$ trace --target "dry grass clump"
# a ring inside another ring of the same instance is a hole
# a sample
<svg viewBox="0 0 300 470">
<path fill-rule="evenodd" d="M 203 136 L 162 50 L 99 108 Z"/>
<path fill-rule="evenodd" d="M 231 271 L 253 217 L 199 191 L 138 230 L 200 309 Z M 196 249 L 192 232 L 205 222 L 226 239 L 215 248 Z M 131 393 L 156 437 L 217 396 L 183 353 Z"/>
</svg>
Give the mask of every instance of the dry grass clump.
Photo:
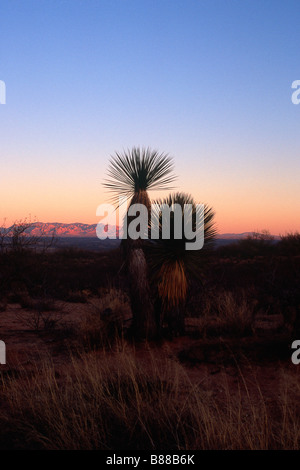
<svg viewBox="0 0 300 470">
<path fill-rule="evenodd" d="M 129 326 L 132 316 L 129 300 L 127 296 L 124 292 L 113 287 L 99 290 L 100 297 L 89 298 L 88 303 L 90 308 L 88 312 L 84 314 L 79 328 L 78 335 L 81 344 L 87 349 L 97 349 L 114 345 L 116 338 L 122 337 L 125 329 Z"/>
<path fill-rule="evenodd" d="M 211 295 L 207 294 L 200 300 L 200 311 L 193 315 L 196 320 L 192 321 L 190 319 L 189 323 L 194 325 L 202 336 L 225 336 L 240 337 L 249 335 L 253 333 L 255 309 L 255 305 L 248 291 L 234 292 L 223 290 L 218 290 Z"/>
<path fill-rule="evenodd" d="M 197 383 L 191 381 L 185 370 L 176 360 L 156 355 L 154 351 L 143 352 L 143 359 L 139 359 L 139 354 L 121 340 L 114 354 L 93 353 L 83 354 L 76 358 L 72 357 L 64 372 L 58 373 L 52 363 L 45 363 L 43 368 L 28 376 L 25 371 L 18 377 L 4 377 L 2 385 L 1 400 L 5 405 L 0 416 L 1 428 L 6 431 L 0 436 L 1 448 L 64 449 L 152 450 L 241 449 L 299 449 L 300 425 L 299 403 L 300 393 L 299 381 L 288 372 L 280 371 L 278 390 L 272 400 L 263 392 L 254 372 L 247 381 L 240 370 L 236 386 L 229 385 L 225 371 L 221 372 L 218 390 L 214 393 L 212 387 L 202 379 Z"/>
</svg>

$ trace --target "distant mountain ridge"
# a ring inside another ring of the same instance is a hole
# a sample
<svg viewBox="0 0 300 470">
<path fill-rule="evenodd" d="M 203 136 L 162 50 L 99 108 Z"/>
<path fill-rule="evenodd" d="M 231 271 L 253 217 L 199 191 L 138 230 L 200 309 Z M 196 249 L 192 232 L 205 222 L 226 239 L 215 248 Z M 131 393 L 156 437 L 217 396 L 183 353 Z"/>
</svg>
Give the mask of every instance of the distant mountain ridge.
<svg viewBox="0 0 300 470">
<path fill-rule="evenodd" d="M 254 236 L 252 235 L 258 232 L 244 232 L 239 234 L 234 233 L 230 233 L 218 234 L 216 238 L 227 240 L 225 239 L 235 239 L 237 240 L 246 238 L 250 236 Z M 280 239 L 280 237 L 276 235 L 271 235 L 269 236 L 274 237 L 274 240 Z"/>
<path fill-rule="evenodd" d="M 96 229 L 98 224 L 94 224 L 72 223 L 68 224 L 64 223 L 48 223 L 36 222 L 29 225 L 29 227 L 25 230 L 24 234 L 30 236 L 35 236 L 39 237 L 42 236 L 51 237 L 54 235 L 58 237 L 90 237 L 96 238 L 97 236 Z M 99 224 L 100 229 L 102 234 L 103 233 L 107 232 L 108 238 L 115 237 L 115 234 L 119 235 L 119 228 L 114 226 L 108 225 L 106 230 L 104 230 L 105 226 L 104 224 Z M 7 235 L 11 235 L 13 226 L 8 228 Z"/>
<path fill-rule="evenodd" d="M 63 223 L 52 223 L 34 222 L 26 229 L 25 234 L 29 236 L 52 236 L 54 235 L 58 237 L 91 237 L 97 238 L 96 228 L 98 224 L 70 223 L 69 224 Z M 225 240 L 237 240 L 246 238 L 254 234 L 256 232 L 244 232 L 242 233 L 230 233 L 218 234 L 215 238 Z M 100 229 L 100 233 L 107 233 L 108 238 L 115 238 L 115 234 L 119 236 L 121 228 L 110 225 L 104 231 L 105 225 L 103 224 L 99 224 Z M 274 240 L 278 239 L 281 237 L 274 235 Z M 8 231 L 13 228 L 11 226 Z"/>
</svg>

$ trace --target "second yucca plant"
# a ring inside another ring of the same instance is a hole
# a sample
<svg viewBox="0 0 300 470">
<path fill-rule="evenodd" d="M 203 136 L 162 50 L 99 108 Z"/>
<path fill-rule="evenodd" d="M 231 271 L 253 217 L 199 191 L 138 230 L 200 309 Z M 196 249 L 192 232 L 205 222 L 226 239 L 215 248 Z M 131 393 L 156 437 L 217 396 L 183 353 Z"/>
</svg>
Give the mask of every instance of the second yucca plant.
<svg viewBox="0 0 300 470">
<path fill-rule="evenodd" d="M 156 201 L 154 215 L 152 219 L 152 226 L 155 222 L 158 226 L 158 239 L 152 240 L 149 244 L 149 259 L 152 275 L 152 279 L 157 288 L 157 317 L 160 317 L 160 324 L 162 324 L 164 317 L 167 321 L 169 329 L 174 334 L 181 334 L 185 331 L 184 321 L 189 279 L 199 276 L 203 263 L 203 249 L 206 250 L 213 242 L 216 232 L 214 221 L 214 213 L 213 209 L 204 204 L 204 212 L 202 225 L 196 224 L 197 217 L 197 213 L 200 209 L 190 194 L 182 193 L 170 194 L 166 199 Z M 204 247 L 200 250 L 186 250 L 186 243 L 192 241 L 185 238 L 184 225 L 184 207 L 189 208 L 185 215 L 191 219 L 193 232 L 195 233 L 195 238 L 200 236 L 200 230 L 204 230 Z M 161 205 L 166 205 L 171 209 L 170 216 L 170 233 L 168 238 L 164 238 L 162 232 L 162 217 L 160 209 Z M 181 211 L 182 237 L 176 239 L 174 227 L 174 210 L 176 205 L 180 205 Z"/>
</svg>

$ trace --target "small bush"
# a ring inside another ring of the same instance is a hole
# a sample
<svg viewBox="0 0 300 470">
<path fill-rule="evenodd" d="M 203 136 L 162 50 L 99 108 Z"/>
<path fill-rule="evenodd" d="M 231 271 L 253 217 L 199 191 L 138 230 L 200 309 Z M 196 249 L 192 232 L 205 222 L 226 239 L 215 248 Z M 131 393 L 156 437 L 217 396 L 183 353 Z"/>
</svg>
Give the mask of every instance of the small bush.
<svg viewBox="0 0 300 470">
<path fill-rule="evenodd" d="M 300 235 L 299 231 L 294 233 L 289 233 L 285 235 L 281 236 L 281 238 L 278 246 L 279 250 L 279 252 L 283 254 L 294 255 L 300 255 Z"/>
<path fill-rule="evenodd" d="M 28 295 L 21 298 L 20 303 L 23 310 L 18 314 L 19 319 L 23 322 L 26 326 L 35 331 L 46 330 L 54 329 L 57 325 L 61 319 L 62 315 L 61 307 L 59 311 L 53 299 L 44 298 L 40 299 L 31 299 Z"/>
<path fill-rule="evenodd" d="M 79 333 L 83 345 L 89 349 L 98 349 L 104 347 L 111 347 L 115 344 L 115 340 L 123 335 L 129 326 L 132 317 L 129 300 L 125 293 L 112 287 L 99 290 L 101 296 L 89 300 L 90 311 L 84 317 L 82 321 Z"/>
<path fill-rule="evenodd" d="M 251 299 L 248 292 L 243 291 L 239 293 L 235 293 L 228 291 L 220 290 L 211 294 L 203 295 L 199 303 L 197 314 L 192 315 L 198 319 L 194 324 L 199 333 L 203 336 L 226 336 L 239 337 L 251 335 L 253 332 L 255 308 L 255 304 Z"/>
</svg>

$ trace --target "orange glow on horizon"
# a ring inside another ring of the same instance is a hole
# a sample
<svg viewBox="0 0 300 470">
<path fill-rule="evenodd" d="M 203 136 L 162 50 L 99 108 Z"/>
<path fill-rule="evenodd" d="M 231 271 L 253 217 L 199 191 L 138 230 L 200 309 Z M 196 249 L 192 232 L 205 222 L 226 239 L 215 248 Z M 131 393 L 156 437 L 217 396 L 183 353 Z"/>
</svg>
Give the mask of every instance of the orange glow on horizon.
<svg viewBox="0 0 300 470">
<path fill-rule="evenodd" d="M 188 192 L 193 195 L 196 202 L 206 203 L 215 210 L 215 219 L 217 227 L 219 233 L 237 233 L 266 230 L 275 235 L 284 234 L 288 232 L 300 232 L 300 219 L 296 216 L 300 213 L 300 192 L 296 179 L 284 182 L 274 190 L 274 184 L 256 181 L 254 186 L 253 181 L 246 182 L 236 177 L 226 180 L 220 177 L 212 184 L 209 178 L 203 181 L 200 189 L 197 175 L 191 181 L 191 170 L 187 169 L 177 187 L 173 192 L 179 191 Z M 92 173 L 84 175 L 75 173 L 71 175 L 60 174 L 60 179 L 54 175 L 46 175 L 43 180 L 28 180 L 21 175 L 16 175 L 14 179 L 14 191 L 11 190 L 11 185 L 8 178 L 4 179 L 0 189 L 0 195 L 2 206 L 0 226 L 6 218 L 6 227 L 18 220 L 30 217 L 34 220 L 42 222 L 75 223 L 97 224 L 100 218 L 96 216 L 97 207 L 101 204 L 109 203 L 109 194 L 104 191 L 102 185 L 103 175 Z M 169 195 L 169 191 L 159 193 L 153 191 L 148 193 L 152 200 Z M 294 197 L 298 192 L 299 197 Z"/>
</svg>

